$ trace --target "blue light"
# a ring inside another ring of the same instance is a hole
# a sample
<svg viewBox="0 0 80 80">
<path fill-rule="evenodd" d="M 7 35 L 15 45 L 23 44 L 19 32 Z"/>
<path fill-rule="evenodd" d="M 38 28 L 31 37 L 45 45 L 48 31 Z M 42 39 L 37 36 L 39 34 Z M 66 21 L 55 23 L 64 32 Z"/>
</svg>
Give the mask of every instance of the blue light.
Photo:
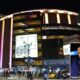
<svg viewBox="0 0 80 80">
<path fill-rule="evenodd" d="M 70 55 L 78 55 L 77 51 L 71 51 Z"/>
</svg>

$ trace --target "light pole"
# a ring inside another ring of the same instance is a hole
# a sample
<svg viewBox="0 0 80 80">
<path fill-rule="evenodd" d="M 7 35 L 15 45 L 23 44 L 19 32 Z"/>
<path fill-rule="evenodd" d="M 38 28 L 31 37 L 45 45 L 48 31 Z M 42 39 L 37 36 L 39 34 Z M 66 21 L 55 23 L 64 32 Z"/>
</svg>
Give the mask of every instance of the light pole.
<svg viewBox="0 0 80 80">
<path fill-rule="evenodd" d="M 30 44 L 26 44 L 28 45 L 27 49 L 28 55 L 28 67 L 30 67 L 30 55 L 29 57 L 30 51 Z"/>
<path fill-rule="evenodd" d="M 29 55 L 30 54 L 30 46 L 31 46 L 31 44 L 24 44 L 24 53 L 25 53 L 25 56 L 26 56 L 26 53 L 27 53 L 27 59 L 25 59 L 25 62 L 27 62 L 27 68 L 28 68 L 28 72 L 29 72 L 29 68 L 30 68 L 30 56 Z M 28 73 L 26 72 L 26 78 L 28 78 L 27 76 L 28 76 Z M 26 58 L 26 57 L 25 57 Z"/>
<path fill-rule="evenodd" d="M 24 49 L 25 57 L 26 59 L 26 55 L 27 55 L 27 59 L 28 69 L 30 66 L 30 55 L 29 57 L 30 52 L 30 48 L 31 44 L 26 44 L 24 41 Z M 26 53 L 27 53 L 27 54 L 26 54 Z"/>
</svg>

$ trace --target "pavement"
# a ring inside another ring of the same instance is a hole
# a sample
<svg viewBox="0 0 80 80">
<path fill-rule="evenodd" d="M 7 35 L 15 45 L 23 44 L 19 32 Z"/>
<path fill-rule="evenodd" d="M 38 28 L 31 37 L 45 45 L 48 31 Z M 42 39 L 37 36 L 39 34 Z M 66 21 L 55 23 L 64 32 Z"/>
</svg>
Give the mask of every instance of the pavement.
<svg viewBox="0 0 80 80">
<path fill-rule="evenodd" d="M 17 78 L 13 77 L 0 77 L 0 80 L 31 80 L 29 79 L 28 79 L 24 77 L 15 77 Z M 39 79 L 38 77 L 38 79 L 34 78 L 33 80 L 42 80 L 44 79 Z M 54 80 L 52 79 L 47 79 L 50 80 Z"/>
<path fill-rule="evenodd" d="M 17 78 L 6 77 L 8 78 L 2 77 L 0 77 L 0 80 L 31 80 L 23 77 Z M 66 80 L 64 79 L 47 79 L 50 80 Z M 36 79 L 35 78 L 32 80 L 45 80 L 43 79 L 38 79 L 40 78 Z M 80 80 L 80 79 L 65 79 L 68 80 Z"/>
<path fill-rule="evenodd" d="M 22 76 L 20 77 L 16 75 L 17 76 L 13 75 L 9 77 L 0 77 L 0 80 L 31 80 L 26 78 L 28 77 L 25 76 Z M 44 79 L 35 78 L 32 80 L 42 80 Z M 52 79 L 47 79 L 50 80 L 54 80 Z"/>
<path fill-rule="evenodd" d="M 0 77 L 0 80 L 31 80 L 29 79 L 28 79 L 24 77 L 15 77 L 17 78 L 13 77 Z M 47 79 L 50 80 L 66 80 L 64 79 Z M 39 79 L 34 78 L 33 80 L 43 80 L 45 79 L 41 79 L 37 78 Z M 80 79 L 65 79 L 68 80 L 80 80 Z"/>
<path fill-rule="evenodd" d="M 0 80 L 31 80 L 26 78 L 28 77 L 24 76 L 20 76 L 22 77 L 16 76 L 12 76 L 10 77 L 0 77 Z M 66 80 L 64 79 L 47 79 L 50 80 Z M 32 80 L 45 80 L 43 79 L 35 78 Z M 68 80 L 80 80 L 80 79 L 65 79 Z"/>
</svg>

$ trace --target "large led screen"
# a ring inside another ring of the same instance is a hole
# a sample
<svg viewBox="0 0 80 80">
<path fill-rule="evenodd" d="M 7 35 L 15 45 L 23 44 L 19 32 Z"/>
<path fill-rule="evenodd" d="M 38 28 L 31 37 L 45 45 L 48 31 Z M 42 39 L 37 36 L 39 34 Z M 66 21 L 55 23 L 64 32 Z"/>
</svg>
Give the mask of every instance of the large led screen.
<svg viewBox="0 0 80 80">
<path fill-rule="evenodd" d="M 78 55 L 78 51 L 77 50 L 80 46 L 80 42 L 74 42 L 76 43 L 71 43 L 71 48 L 70 49 L 72 57 L 73 56 Z"/>
<path fill-rule="evenodd" d="M 38 50 L 37 46 L 38 48 L 37 41 L 37 34 L 32 34 L 28 35 L 20 35 L 16 36 L 16 40 L 15 44 L 16 42 L 15 49 L 15 58 L 21 58 L 34 57 L 38 57 Z"/>
<path fill-rule="evenodd" d="M 61 39 L 46 39 L 42 40 L 42 51 L 43 55 L 42 53 L 43 59 L 59 59 L 64 58 L 64 55 L 62 54 L 63 53 L 59 54 L 60 52 L 59 51 L 60 49 L 63 45 L 63 40 Z"/>
</svg>

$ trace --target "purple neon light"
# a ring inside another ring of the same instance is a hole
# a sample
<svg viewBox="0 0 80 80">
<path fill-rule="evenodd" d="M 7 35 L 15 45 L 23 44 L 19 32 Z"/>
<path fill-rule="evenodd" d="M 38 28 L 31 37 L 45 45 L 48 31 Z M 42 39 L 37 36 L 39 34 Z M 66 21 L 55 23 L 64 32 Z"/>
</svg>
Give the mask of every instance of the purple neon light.
<svg viewBox="0 0 80 80">
<path fill-rule="evenodd" d="M 13 29 L 13 18 L 11 18 L 11 28 L 10 41 L 10 58 L 9 62 L 10 60 L 9 65 L 10 70 L 12 66 L 12 41 Z"/>
<path fill-rule="evenodd" d="M 1 66 L 1 39 L 2 31 L 0 34 L 0 68 Z M 1 27 L 2 27 L 2 26 L 1 25 Z M 2 30 L 2 29 L 1 28 L 1 30 Z"/>
<path fill-rule="evenodd" d="M 1 45 L 2 41 L 1 43 L 2 39 L 2 21 L 0 21 L 0 69 L 1 67 Z"/>
<path fill-rule="evenodd" d="M 0 68 L 2 68 L 2 64 L 3 56 L 3 46 L 4 34 L 4 20 L 2 23 L 2 33 L 1 44 L 1 61 Z"/>
</svg>

